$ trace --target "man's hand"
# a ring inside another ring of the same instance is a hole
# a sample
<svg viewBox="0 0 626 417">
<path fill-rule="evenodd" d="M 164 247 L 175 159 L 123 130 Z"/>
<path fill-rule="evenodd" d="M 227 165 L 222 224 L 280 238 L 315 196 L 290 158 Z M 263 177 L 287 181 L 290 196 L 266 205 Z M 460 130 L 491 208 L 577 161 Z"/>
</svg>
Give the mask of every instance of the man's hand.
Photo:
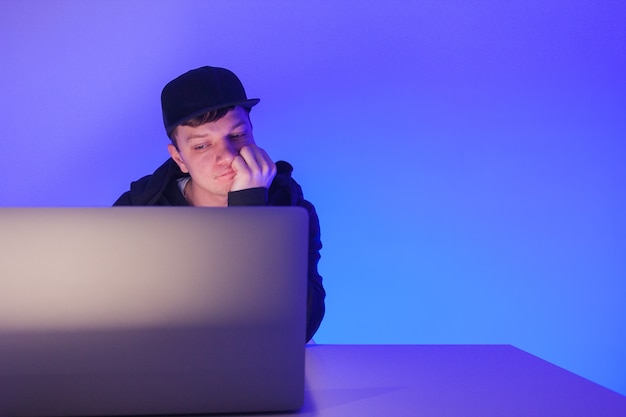
<svg viewBox="0 0 626 417">
<path fill-rule="evenodd" d="M 270 188 L 269 187 L 276 174 L 276 166 L 265 151 L 254 144 L 243 146 L 238 154 L 233 160 L 231 167 L 235 172 L 235 176 L 230 191 L 237 191 L 251 188 L 262 187 Z"/>
</svg>

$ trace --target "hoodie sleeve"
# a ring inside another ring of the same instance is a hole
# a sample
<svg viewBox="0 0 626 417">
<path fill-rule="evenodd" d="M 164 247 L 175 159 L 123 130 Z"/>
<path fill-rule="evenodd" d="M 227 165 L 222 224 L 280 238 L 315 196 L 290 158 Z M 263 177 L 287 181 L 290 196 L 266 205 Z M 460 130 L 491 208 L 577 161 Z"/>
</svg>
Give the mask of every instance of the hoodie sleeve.
<svg viewBox="0 0 626 417">
<path fill-rule="evenodd" d="M 304 199 L 301 186 L 290 176 L 294 168 L 285 161 L 276 161 L 277 174 L 269 189 L 269 205 L 282 206 L 300 206 L 306 209 L 309 215 L 309 238 L 308 271 L 307 312 L 307 331 L 306 340 L 309 341 L 317 331 L 325 314 L 325 292 L 321 276 L 318 271 L 318 264 L 322 247 L 319 219 L 313 204 Z"/>
<path fill-rule="evenodd" d="M 264 187 L 258 187 L 256 188 L 247 189 L 231 192 L 228 193 L 228 206 L 263 206 L 268 204 L 268 189 Z"/>
<path fill-rule="evenodd" d="M 320 237 L 320 227 L 318 217 L 313 204 L 303 199 L 300 205 L 307 209 L 309 213 L 309 242 L 308 265 L 308 281 L 307 304 L 307 342 L 313 337 L 321 323 L 325 314 L 325 292 L 322 281 L 322 278 L 318 271 L 318 263 L 321 257 L 320 252 L 322 245 Z"/>
</svg>

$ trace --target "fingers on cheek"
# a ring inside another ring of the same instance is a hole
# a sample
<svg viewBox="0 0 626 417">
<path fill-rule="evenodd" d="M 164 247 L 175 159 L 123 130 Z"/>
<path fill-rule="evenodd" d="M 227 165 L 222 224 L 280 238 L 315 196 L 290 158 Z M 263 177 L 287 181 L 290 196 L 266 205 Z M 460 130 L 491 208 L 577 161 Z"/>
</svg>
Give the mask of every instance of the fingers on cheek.
<svg viewBox="0 0 626 417">
<path fill-rule="evenodd" d="M 269 156 L 263 149 L 259 148 L 258 149 L 258 160 L 263 168 L 264 173 L 265 172 L 270 173 L 275 172 L 276 168 L 274 163 Z"/>
<path fill-rule="evenodd" d="M 258 147 L 256 147 L 249 153 L 251 153 L 255 163 L 261 168 L 265 166 L 265 160 L 263 159 L 263 155 Z"/>
<path fill-rule="evenodd" d="M 260 161 L 261 162 L 257 152 L 249 147 L 246 147 L 245 157 L 245 161 L 250 168 L 251 170 L 255 170 L 260 169 L 258 168 L 261 167 Z"/>
<path fill-rule="evenodd" d="M 241 156 L 237 155 L 237 156 L 233 158 L 233 160 L 231 164 L 231 167 L 238 173 L 247 171 L 249 170 L 247 165 L 244 160 Z"/>
<path fill-rule="evenodd" d="M 273 176 L 276 174 L 277 168 L 276 170 L 276 166 L 273 162 L 270 161 L 269 165 L 268 163 L 268 174 L 272 176 Z"/>
<path fill-rule="evenodd" d="M 269 171 L 271 167 L 267 160 L 266 160 L 263 158 L 259 157 L 258 161 L 259 165 L 260 168 L 262 172 L 267 172 Z"/>
</svg>

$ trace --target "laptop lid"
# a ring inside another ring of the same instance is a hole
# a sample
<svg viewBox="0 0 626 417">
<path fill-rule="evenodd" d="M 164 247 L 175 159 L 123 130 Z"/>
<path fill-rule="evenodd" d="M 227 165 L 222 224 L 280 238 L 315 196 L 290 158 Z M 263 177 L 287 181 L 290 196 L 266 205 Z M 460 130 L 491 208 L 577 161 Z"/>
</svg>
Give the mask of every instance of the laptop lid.
<svg viewBox="0 0 626 417">
<path fill-rule="evenodd" d="M 0 416 L 142 415 L 277 411 L 298 409 L 303 402 L 308 216 L 304 209 L 291 207 L 192 208 L 188 207 L 118 207 L 110 208 L 0 208 Z"/>
</svg>

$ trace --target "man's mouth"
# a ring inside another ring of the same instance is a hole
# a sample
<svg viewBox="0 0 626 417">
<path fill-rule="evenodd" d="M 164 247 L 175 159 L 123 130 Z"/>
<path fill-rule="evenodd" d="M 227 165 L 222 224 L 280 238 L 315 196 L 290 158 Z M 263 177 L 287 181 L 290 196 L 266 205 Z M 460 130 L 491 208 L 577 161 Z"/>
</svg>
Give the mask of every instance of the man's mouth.
<svg viewBox="0 0 626 417">
<path fill-rule="evenodd" d="M 235 174 L 234 170 L 230 169 L 228 169 L 216 175 L 216 178 L 222 178 L 229 177 L 233 177 Z"/>
</svg>

